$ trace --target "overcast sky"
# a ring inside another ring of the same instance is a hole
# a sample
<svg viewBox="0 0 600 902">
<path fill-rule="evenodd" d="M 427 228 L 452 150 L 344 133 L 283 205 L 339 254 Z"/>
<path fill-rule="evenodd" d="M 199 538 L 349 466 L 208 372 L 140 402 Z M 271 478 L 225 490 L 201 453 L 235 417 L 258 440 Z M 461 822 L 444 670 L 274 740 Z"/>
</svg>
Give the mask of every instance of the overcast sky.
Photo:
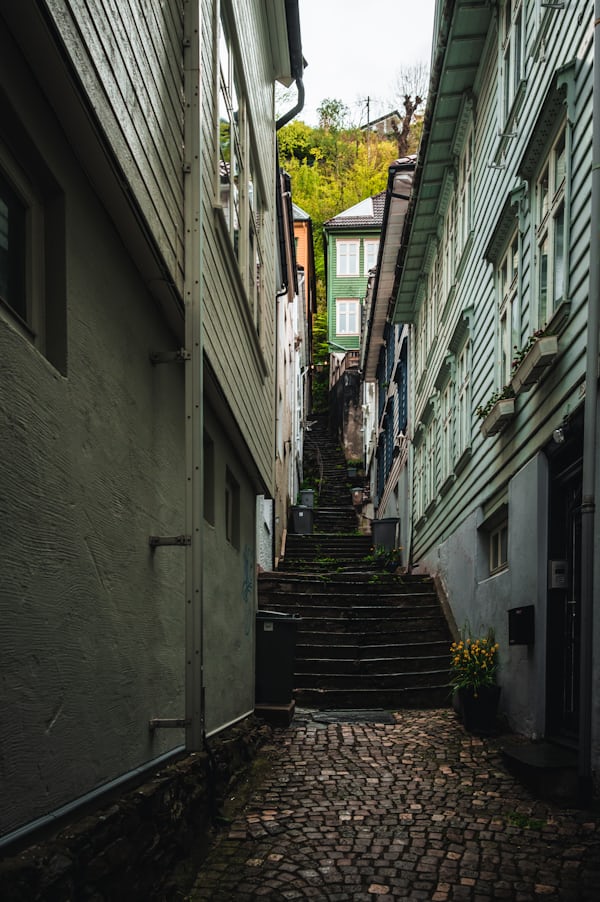
<svg viewBox="0 0 600 902">
<path fill-rule="evenodd" d="M 370 120 L 398 106 L 393 87 L 398 70 L 423 62 L 429 69 L 435 0 L 324 0 L 299 0 L 300 19 L 303 53 L 308 65 L 304 74 L 305 106 L 298 118 L 312 126 L 317 126 L 316 109 L 325 98 L 342 100 L 350 109 L 352 125 L 367 122 L 366 99 L 370 97 Z"/>
</svg>

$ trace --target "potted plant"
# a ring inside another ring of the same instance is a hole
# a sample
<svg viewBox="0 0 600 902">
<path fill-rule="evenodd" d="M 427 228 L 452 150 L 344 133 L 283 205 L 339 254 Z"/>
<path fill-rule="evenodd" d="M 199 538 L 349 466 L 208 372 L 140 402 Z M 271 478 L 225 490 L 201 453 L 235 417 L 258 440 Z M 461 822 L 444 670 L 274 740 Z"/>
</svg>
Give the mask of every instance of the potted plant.
<svg viewBox="0 0 600 902">
<path fill-rule="evenodd" d="M 476 410 L 478 417 L 482 420 L 481 431 L 485 437 L 499 433 L 513 417 L 515 412 L 515 404 L 514 391 L 510 383 L 492 395 L 486 404 L 479 406 Z"/>
<path fill-rule="evenodd" d="M 497 682 L 499 644 L 495 641 L 493 630 L 489 629 L 483 636 L 472 637 L 469 630 L 465 629 L 461 638 L 451 644 L 450 679 L 457 710 L 461 714 L 465 728 L 470 732 L 488 734 L 494 731 L 500 693 L 500 687 Z"/>
<path fill-rule="evenodd" d="M 523 347 L 519 349 L 515 346 L 515 352 L 512 363 L 512 374 L 511 383 L 514 393 L 518 394 L 521 390 L 527 390 L 539 380 L 546 367 L 552 363 L 558 354 L 558 339 L 556 335 L 548 335 L 541 329 L 534 332 L 527 340 Z"/>
</svg>

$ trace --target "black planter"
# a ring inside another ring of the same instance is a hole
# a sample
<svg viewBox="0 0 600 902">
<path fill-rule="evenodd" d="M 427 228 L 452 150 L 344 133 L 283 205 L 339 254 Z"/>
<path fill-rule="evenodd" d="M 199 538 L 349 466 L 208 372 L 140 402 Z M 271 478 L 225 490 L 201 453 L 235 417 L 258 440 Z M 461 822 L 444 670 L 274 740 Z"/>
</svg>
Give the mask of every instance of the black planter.
<svg viewBox="0 0 600 902">
<path fill-rule="evenodd" d="M 498 708 L 501 689 L 499 685 L 481 686 L 476 693 L 471 688 L 459 688 L 456 693 L 457 708 L 466 730 L 472 733 L 482 735 L 492 735 L 495 731 Z"/>
</svg>

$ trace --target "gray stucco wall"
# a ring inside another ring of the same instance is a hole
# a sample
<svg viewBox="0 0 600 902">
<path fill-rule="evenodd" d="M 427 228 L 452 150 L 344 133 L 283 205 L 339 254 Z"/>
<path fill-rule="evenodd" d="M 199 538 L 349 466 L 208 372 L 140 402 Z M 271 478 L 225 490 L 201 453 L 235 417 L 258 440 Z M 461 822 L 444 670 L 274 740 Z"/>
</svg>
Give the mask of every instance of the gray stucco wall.
<svg viewBox="0 0 600 902">
<path fill-rule="evenodd" d="M 141 275 L 131 266 L 123 245 L 50 117 L 21 109 L 32 143 L 42 149 L 66 203 L 67 374 L 61 376 L 11 321 L 8 312 L 0 317 L 0 434 L 3 438 L 0 477 L 1 560 L 0 621 L 3 636 L 1 712 L 3 727 L 0 779 L 3 789 L 0 823 L 2 833 L 44 814 L 180 744 L 181 736 L 171 731 L 149 733 L 148 719 L 183 715 L 184 560 L 181 549 L 164 548 L 151 553 L 147 536 L 183 532 L 184 440 L 183 367 L 151 367 L 148 352 L 175 347 Z"/>
<path fill-rule="evenodd" d="M 421 560 L 421 567 L 439 575 L 448 593 L 448 598 L 457 626 L 461 629 L 468 627 L 474 635 L 493 627 L 500 649 L 500 668 L 498 680 L 503 688 L 501 706 L 513 728 L 530 736 L 542 736 L 544 728 L 546 601 L 546 572 L 544 564 L 547 556 L 547 497 L 548 467 L 544 455 L 538 455 L 514 475 L 508 486 L 508 569 L 487 577 L 487 544 L 481 536 L 482 513 L 479 509 L 471 513 L 454 533 L 439 545 L 436 553 Z M 512 608 L 531 604 L 535 606 L 535 642 L 533 646 L 509 646 L 508 625 L 508 611 Z"/>
</svg>

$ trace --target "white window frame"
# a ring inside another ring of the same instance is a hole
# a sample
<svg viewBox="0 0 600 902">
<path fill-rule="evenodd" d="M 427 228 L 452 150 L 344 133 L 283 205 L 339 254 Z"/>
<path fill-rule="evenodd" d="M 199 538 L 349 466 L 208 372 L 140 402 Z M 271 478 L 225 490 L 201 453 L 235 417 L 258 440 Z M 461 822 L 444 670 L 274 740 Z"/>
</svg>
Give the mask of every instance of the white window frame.
<svg viewBox="0 0 600 902">
<path fill-rule="evenodd" d="M 363 245 L 364 260 L 363 271 L 366 276 L 372 268 L 376 268 L 379 246 L 379 239 L 365 239 Z"/>
<path fill-rule="evenodd" d="M 338 298 L 336 301 L 336 336 L 356 336 L 360 334 L 360 302 L 358 299 L 346 298 Z M 356 330 L 350 329 L 352 317 L 355 320 Z M 347 322 L 343 323 L 344 319 Z"/>
<path fill-rule="evenodd" d="M 256 331 L 260 336 L 263 316 L 264 290 L 262 232 L 264 205 L 258 177 L 257 155 L 251 140 L 250 114 L 239 75 L 242 69 L 237 48 L 233 40 L 225 9 L 222 4 L 218 35 L 218 77 L 217 93 L 219 110 L 216 140 L 218 165 L 216 195 L 240 274 L 248 305 Z M 229 130 L 228 148 L 223 142 L 223 126 Z"/>
<path fill-rule="evenodd" d="M 354 277 L 360 275 L 359 266 L 359 259 L 360 243 L 358 239 L 336 239 L 336 275 L 339 277 Z"/>
<path fill-rule="evenodd" d="M 523 0 L 504 0 L 500 11 L 499 48 L 501 76 L 498 80 L 500 95 L 501 122 L 504 127 L 510 121 L 513 105 L 517 97 L 520 85 L 523 78 L 524 56 L 524 39 L 525 35 L 523 7 Z"/>
<path fill-rule="evenodd" d="M 456 453 L 458 459 L 465 452 L 470 445 L 471 439 L 471 342 L 468 338 L 460 351 L 456 356 L 456 389 L 457 393 L 456 404 L 457 413 L 456 420 Z"/>
<path fill-rule="evenodd" d="M 566 198 L 567 167 L 568 163 L 566 153 L 566 127 L 565 123 L 558 133 L 536 179 L 535 196 L 536 224 L 536 265 L 538 326 L 543 327 L 550 319 L 561 302 L 566 299 L 566 277 L 568 265 Z"/>
<path fill-rule="evenodd" d="M 505 386 L 510 380 L 512 372 L 512 363 L 518 338 L 518 324 L 519 308 L 518 299 L 520 252 L 518 229 L 514 229 L 497 269 L 496 277 L 498 296 L 498 357 L 499 387 Z"/>
<path fill-rule="evenodd" d="M 459 158 L 457 194 L 456 228 L 457 260 L 459 260 L 466 246 L 472 230 L 472 200 L 473 192 L 472 183 L 473 175 L 472 168 L 474 131 L 471 123 L 468 129 L 467 135 Z"/>
<path fill-rule="evenodd" d="M 440 401 L 441 454 L 440 457 L 442 485 L 451 474 L 453 470 L 453 431 L 454 391 L 455 387 L 452 379 L 449 380 L 441 394 Z"/>
</svg>

